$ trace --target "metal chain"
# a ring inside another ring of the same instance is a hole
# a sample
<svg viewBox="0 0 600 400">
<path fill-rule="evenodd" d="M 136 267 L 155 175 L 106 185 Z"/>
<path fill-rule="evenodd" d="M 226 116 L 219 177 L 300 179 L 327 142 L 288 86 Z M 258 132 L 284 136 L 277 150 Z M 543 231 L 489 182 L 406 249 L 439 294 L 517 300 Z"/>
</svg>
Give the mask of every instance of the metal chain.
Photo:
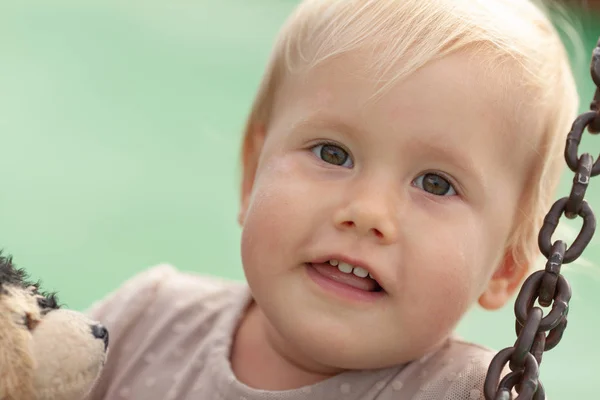
<svg viewBox="0 0 600 400">
<path fill-rule="evenodd" d="M 559 343 L 566 328 L 571 288 L 567 280 L 561 273 L 561 266 L 577 259 L 582 253 L 594 235 L 596 224 L 595 216 L 584 197 L 590 178 L 600 174 L 600 156 L 594 164 L 593 158 L 588 152 L 579 156 L 579 145 L 585 128 L 592 134 L 600 133 L 600 39 L 592 54 L 591 73 L 596 89 L 589 111 L 582 114 L 576 118 L 566 139 L 565 159 L 568 166 L 575 174 L 570 195 L 555 202 L 546 216 L 538 237 L 538 243 L 541 253 L 548 259 L 544 270 L 535 272 L 525 281 L 516 300 L 515 307 L 517 339 L 514 346 L 503 349 L 493 359 L 488 370 L 484 387 L 485 400 L 513 400 L 512 391 L 516 389 L 518 400 L 545 400 L 545 390 L 539 379 L 539 367 L 544 352 L 552 349 Z M 563 214 L 570 219 L 580 216 L 583 220 L 583 225 L 579 234 L 569 248 L 563 240 L 556 240 L 553 244 L 551 238 Z M 553 306 L 547 316 L 543 316 L 543 309 L 534 305 L 536 299 L 541 307 Z M 500 381 L 501 373 L 508 363 L 511 371 Z"/>
</svg>

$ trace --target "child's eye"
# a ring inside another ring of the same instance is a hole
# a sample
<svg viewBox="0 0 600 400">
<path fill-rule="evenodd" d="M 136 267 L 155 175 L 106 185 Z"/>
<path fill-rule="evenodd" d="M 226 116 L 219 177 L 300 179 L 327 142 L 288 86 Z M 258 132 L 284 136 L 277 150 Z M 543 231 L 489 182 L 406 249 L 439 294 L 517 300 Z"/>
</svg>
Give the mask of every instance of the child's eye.
<svg viewBox="0 0 600 400">
<path fill-rule="evenodd" d="M 452 196 L 457 194 L 456 190 L 448 180 L 440 175 L 433 173 L 426 173 L 416 178 L 413 182 L 417 187 L 424 190 L 429 193 L 439 196 Z"/>
<path fill-rule="evenodd" d="M 353 165 L 352 159 L 346 150 L 337 145 L 328 143 L 324 143 L 315 146 L 311 148 L 311 151 L 318 157 L 322 160 L 330 164 L 351 168 Z"/>
</svg>

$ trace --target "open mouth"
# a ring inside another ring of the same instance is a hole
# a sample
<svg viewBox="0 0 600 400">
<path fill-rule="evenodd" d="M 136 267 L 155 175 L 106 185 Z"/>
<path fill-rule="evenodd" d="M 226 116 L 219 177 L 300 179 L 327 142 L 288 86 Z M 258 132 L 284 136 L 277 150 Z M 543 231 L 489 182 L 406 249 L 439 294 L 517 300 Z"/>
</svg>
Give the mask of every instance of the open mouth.
<svg viewBox="0 0 600 400">
<path fill-rule="evenodd" d="M 338 283 L 364 292 L 377 293 L 383 292 L 383 288 L 379 284 L 366 269 L 349 264 L 338 260 L 333 259 L 326 262 L 320 263 L 310 263 L 309 265 L 317 272 L 324 277 Z"/>
</svg>

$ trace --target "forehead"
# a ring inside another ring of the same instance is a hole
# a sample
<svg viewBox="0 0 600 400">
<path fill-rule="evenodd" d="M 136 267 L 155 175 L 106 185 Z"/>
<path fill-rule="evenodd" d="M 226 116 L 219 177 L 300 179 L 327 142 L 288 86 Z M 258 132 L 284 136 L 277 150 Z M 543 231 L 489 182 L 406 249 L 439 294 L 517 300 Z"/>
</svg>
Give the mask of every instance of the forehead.
<svg viewBox="0 0 600 400">
<path fill-rule="evenodd" d="M 36 299 L 29 293 L 20 287 L 10 285 L 6 285 L 2 287 L 2 292 L 0 295 L 0 302 L 3 309 L 18 313 L 25 312 L 31 313 L 36 316 L 39 312 L 39 308 Z"/>
</svg>

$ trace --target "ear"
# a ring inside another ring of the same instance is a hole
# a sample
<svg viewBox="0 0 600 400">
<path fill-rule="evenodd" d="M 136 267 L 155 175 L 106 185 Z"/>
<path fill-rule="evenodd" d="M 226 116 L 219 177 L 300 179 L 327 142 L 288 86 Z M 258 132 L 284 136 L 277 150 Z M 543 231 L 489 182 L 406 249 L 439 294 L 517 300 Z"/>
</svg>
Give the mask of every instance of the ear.
<svg viewBox="0 0 600 400">
<path fill-rule="evenodd" d="M 490 280 L 485 291 L 479 298 L 478 302 L 484 309 L 491 310 L 495 310 L 503 307 L 523 281 L 529 269 L 527 265 L 520 265 L 516 263 L 513 255 L 511 249 L 508 249 L 503 258 L 502 262 Z"/>
<path fill-rule="evenodd" d="M 241 190 L 241 200 L 240 209 L 238 215 L 238 224 L 243 225 L 254 183 L 256 171 L 259 163 L 260 156 L 266 135 L 266 128 L 263 123 L 255 122 L 249 125 L 244 140 L 242 148 L 242 169 L 243 167 Z"/>
</svg>

